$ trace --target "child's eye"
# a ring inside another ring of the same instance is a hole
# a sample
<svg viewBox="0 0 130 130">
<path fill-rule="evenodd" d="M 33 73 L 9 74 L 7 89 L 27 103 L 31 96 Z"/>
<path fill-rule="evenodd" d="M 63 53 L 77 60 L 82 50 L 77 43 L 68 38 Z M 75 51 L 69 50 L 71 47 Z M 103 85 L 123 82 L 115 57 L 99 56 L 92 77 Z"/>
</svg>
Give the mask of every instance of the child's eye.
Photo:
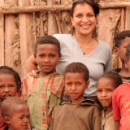
<svg viewBox="0 0 130 130">
<path fill-rule="evenodd" d="M 40 55 L 38 56 L 43 57 L 45 55 Z"/>
<path fill-rule="evenodd" d="M 12 85 L 10 85 L 10 87 L 15 87 Z"/>
<path fill-rule="evenodd" d="M 20 119 L 23 119 L 23 117 L 20 117 Z"/>
<path fill-rule="evenodd" d="M 107 91 L 112 91 L 109 89 L 107 89 Z"/>
<path fill-rule="evenodd" d="M 77 85 L 81 85 L 83 83 L 77 82 Z"/>
<path fill-rule="evenodd" d="M 30 116 L 27 116 L 27 118 L 30 118 Z"/>
<path fill-rule="evenodd" d="M 55 55 L 50 55 L 50 57 L 55 57 Z"/>
<path fill-rule="evenodd" d="M 71 85 L 71 83 L 66 83 L 67 85 Z"/>
<path fill-rule="evenodd" d="M 0 86 L 0 88 L 3 88 L 3 86 Z"/>
<path fill-rule="evenodd" d="M 102 90 L 97 90 L 97 92 L 102 92 Z"/>
</svg>

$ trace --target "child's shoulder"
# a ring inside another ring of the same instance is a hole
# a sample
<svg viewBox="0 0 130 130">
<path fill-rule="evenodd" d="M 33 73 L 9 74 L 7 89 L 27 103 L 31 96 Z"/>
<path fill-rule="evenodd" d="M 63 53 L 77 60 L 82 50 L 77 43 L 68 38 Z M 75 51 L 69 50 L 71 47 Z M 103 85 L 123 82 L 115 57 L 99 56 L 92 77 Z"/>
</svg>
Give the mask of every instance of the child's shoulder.
<svg viewBox="0 0 130 130">
<path fill-rule="evenodd" d="M 25 75 L 23 79 L 30 78 L 28 77 L 37 78 L 43 77 L 42 76 L 39 75 L 40 71 L 38 70 L 32 70 L 32 71 Z M 63 79 L 65 77 L 61 74 L 63 73 L 55 72 L 51 74 L 49 74 L 46 76 L 44 76 L 45 77 L 52 78 L 56 77 L 55 78 L 59 79 Z"/>
<path fill-rule="evenodd" d="M 113 96 L 117 95 L 118 97 L 120 95 L 128 92 L 129 94 L 130 90 L 130 84 L 126 83 L 124 83 L 122 84 L 116 88 L 117 89 L 113 92 Z"/>
<path fill-rule="evenodd" d="M 81 110 L 85 109 L 85 111 L 87 107 L 88 109 L 86 110 L 90 111 L 94 111 L 92 112 L 97 111 L 99 112 L 100 110 L 99 105 L 98 107 L 97 103 L 93 102 L 95 101 L 91 99 L 85 99 L 85 100 L 78 104 L 73 104 L 70 102 L 63 101 L 62 104 L 55 107 L 55 110 L 58 112 L 65 109 L 69 109 L 67 110 L 75 108 L 80 111 Z"/>
</svg>

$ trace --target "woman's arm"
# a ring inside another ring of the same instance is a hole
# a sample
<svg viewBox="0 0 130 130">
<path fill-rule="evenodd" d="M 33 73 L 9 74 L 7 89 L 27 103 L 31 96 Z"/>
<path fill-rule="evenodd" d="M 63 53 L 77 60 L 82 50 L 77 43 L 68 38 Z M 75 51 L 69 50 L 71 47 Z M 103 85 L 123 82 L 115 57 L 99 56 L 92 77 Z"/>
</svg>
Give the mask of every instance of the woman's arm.
<svg viewBox="0 0 130 130">
<path fill-rule="evenodd" d="M 114 130 L 120 130 L 120 120 L 114 120 Z"/>
<path fill-rule="evenodd" d="M 31 72 L 33 70 L 37 70 L 37 63 L 35 58 L 34 55 L 32 55 L 27 59 L 26 63 L 26 67 L 28 72 Z"/>
</svg>

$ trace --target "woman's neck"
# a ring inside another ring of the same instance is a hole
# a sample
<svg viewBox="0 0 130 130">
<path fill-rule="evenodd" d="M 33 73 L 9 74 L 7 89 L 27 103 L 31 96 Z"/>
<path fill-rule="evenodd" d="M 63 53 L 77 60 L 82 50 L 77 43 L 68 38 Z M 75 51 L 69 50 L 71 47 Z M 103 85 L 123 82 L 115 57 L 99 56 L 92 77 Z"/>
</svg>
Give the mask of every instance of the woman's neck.
<svg viewBox="0 0 130 130">
<path fill-rule="evenodd" d="M 93 40 L 92 35 L 93 34 L 85 35 L 80 35 L 79 33 L 75 32 L 75 35 L 76 39 L 80 45 L 88 44 L 92 43 L 92 38 Z"/>
</svg>

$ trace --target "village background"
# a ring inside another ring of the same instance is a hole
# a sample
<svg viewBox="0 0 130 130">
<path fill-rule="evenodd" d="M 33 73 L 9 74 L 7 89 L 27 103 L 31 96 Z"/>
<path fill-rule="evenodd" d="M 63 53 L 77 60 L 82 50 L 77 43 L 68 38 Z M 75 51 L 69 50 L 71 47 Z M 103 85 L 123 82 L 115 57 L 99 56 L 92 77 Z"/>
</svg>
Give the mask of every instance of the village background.
<svg viewBox="0 0 130 130">
<path fill-rule="evenodd" d="M 0 0 L 0 66 L 5 65 L 9 66 L 15 69 L 20 75 L 22 77 L 27 74 L 27 69 L 26 71 L 25 63 L 29 56 L 34 53 L 34 48 L 36 40 L 41 36 L 46 35 L 51 35 L 59 33 L 64 34 L 69 33 L 70 29 L 71 31 L 70 11 L 72 0 Z M 94 37 L 106 42 L 110 45 L 113 51 L 114 45 L 114 36 L 118 33 L 124 30 L 130 30 L 130 0 L 94 0 L 100 4 L 100 13 L 98 17 L 97 25 L 93 33 Z M 113 56 L 113 68 L 121 67 L 121 63 L 119 58 L 113 53 L 112 58 Z"/>
</svg>

